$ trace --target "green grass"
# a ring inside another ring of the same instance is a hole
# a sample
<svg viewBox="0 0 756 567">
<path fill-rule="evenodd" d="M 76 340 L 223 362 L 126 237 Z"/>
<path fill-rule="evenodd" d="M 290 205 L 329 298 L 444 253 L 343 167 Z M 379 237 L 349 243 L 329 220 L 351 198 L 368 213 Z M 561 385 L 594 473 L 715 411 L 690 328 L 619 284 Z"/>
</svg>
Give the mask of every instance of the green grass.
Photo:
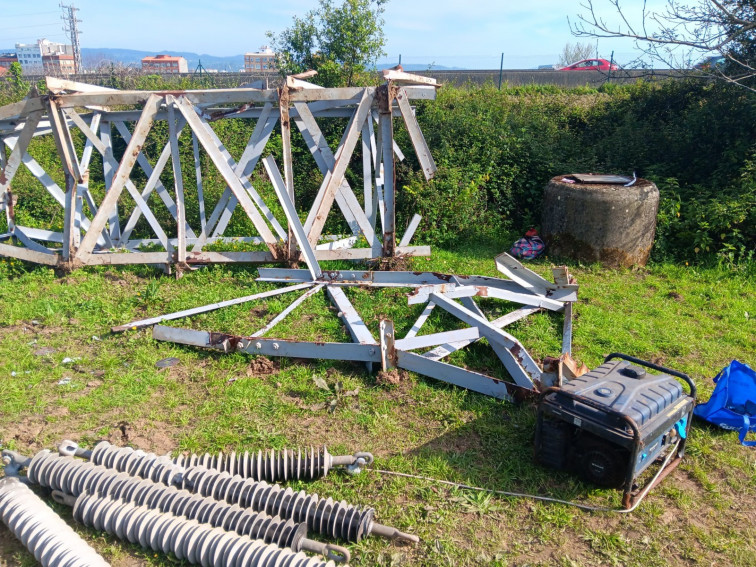
<svg viewBox="0 0 756 567">
<path fill-rule="evenodd" d="M 570 474 L 539 468 L 531 460 L 535 408 L 504 403 L 414 374 L 398 385 L 379 385 L 363 366 L 341 361 L 277 360 L 279 371 L 262 376 L 249 371 L 251 356 L 224 354 L 153 341 L 149 330 L 110 334 L 112 325 L 271 289 L 277 285 L 255 282 L 256 268 L 213 266 L 173 279 L 146 267 L 84 269 L 65 276 L 3 258 L 0 262 L 0 444 L 30 455 L 67 437 L 88 445 L 101 438 L 154 451 L 212 451 L 327 444 L 333 454 L 373 451 L 376 468 L 423 475 L 501 490 L 532 493 L 597 505 L 618 506 L 620 493 L 585 485 Z M 685 462 L 631 515 L 588 513 L 571 507 L 480 493 L 367 471 L 353 478 L 337 471 L 316 483 L 295 485 L 320 494 L 376 507 L 378 521 L 419 535 L 422 543 L 410 548 L 374 538 L 352 545 L 353 565 L 663 565 L 756 565 L 756 531 L 751 516 L 756 494 L 756 457 L 737 443 L 736 434 L 695 422 Z M 574 356 L 594 368 L 608 352 L 621 351 L 687 372 L 696 380 L 702 400 L 711 393 L 713 376 L 734 357 L 753 366 L 756 359 L 756 282 L 744 271 L 659 264 L 642 269 L 614 271 L 595 266 L 570 265 L 581 286 L 573 336 Z M 294 299 L 293 293 L 169 323 L 175 326 L 247 334 L 260 329 Z M 313 296 L 267 336 L 344 342 L 349 337 L 324 293 Z M 406 290 L 346 290 L 374 336 L 382 316 L 392 318 L 402 337 L 423 307 L 406 305 Z M 411 269 L 497 276 L 493 256 L 501 250 L 493 246 L 434 251 L 433 259 L 415 259 Z M 538 314 L 509 328 L 537 358 L 560 352 L 562 316 Z M 175 565 L 175 561 L 85 529 L 76 528 L 116 566 Z M 507 376 L 484 343 L 452 356 L 453 363 Z M 0 565 L 33 565 L 33 558 L 0 527 Z M 436 309 L 423 333 L 452 329 L 456 321 Z M 498 301 L 484 300 L 480 305 L 490 317 L 505 311 Z M 181 359 L 176 367 L 160 370 L 154 362 L 172 356 Z M 548 257 L 532 265 L 542 275 L 551 273 Z M 317 386 L 315 376 L 324 379 L 330 390 Z M 352 264 L 333 263 L 325 268 L 348 268 Z M 335 411 L 326 408 L 336 398 Z"/>
</svg>

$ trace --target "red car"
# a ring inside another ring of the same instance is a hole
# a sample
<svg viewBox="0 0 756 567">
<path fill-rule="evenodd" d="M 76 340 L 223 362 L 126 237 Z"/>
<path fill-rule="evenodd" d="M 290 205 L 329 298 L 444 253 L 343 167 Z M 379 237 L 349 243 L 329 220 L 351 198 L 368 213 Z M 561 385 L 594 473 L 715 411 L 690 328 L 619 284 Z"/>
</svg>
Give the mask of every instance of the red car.
<svg viewBox="0 0 756 567">
<path fill-rule="evenodd" d="M 620 70 L 618 65 L 607 60 L 598 58 L 599 59 L 588 59 L 582 60 L 562 68 L 559 70 L 568 71 L 579 71 L 594 70 L 601 71 Z"/>
</svg>

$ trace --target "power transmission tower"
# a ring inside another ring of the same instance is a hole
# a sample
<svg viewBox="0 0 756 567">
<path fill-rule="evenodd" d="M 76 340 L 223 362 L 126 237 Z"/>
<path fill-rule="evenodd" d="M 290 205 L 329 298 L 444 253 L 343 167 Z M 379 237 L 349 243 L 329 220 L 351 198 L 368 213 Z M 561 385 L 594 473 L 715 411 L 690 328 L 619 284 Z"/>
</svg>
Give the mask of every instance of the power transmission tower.
<svg viewBox="0 0 756 567">
<path fill-rule="evenodd" d="M 79 39 L 80 32 L 77 24 L 83 21 L 76 18 L 76 13 L 79 9 L 72 4 L 67 6 L 62 3 L 58 4 L 63 11 L 61 18 L 64 22 L 63 30 L 69 35 L 73 51 L 75 74 L 81 73 L 82 69 L 81 51 Z"/>
</svg>

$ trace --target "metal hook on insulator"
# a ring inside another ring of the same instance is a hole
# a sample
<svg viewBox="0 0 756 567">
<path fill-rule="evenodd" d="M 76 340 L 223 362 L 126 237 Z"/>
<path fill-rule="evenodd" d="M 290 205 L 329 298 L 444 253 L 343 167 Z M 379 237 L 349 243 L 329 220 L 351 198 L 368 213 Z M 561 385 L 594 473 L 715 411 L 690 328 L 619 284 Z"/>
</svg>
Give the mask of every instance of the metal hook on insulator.
<svg viewBox="0 0 756 567">
<path fill-rule="evenodd" d="M 4 474 L 8 477 L 18 477 L 23 482 L 27 481 L 23 478 L 19 477 L 19 473 L 21 469 L 29 467 L 32 459 L 24 456 L 15 451 L 9 450 L 2 450 L 2 461 L 4 468 Z"/>
<path fill-rule="evenodd" d="M 331 462 L 332 466 L 345 466 L 345 470 L 348 474 L 355 475 L 361 472 L 362 468 L 373 464 L 374 458 L 372 454 L 368 452 L 358 452 L 351 456 L 331 456 Z"/>
<path fill-rule="evenodd" d="M 386 526 L 381 524 L 373 523 L 370 527 L 369 532 L 374 535 L 376 535 L 390 539 L 394 541 L 400 541 L 412 543 L 418 543 L 420 540 L 418 536 L 406 533 L 390 526 Z"/>
<path fill-rule="evenodd" d="M 340 563 L 348 563 L 351 558 L 351 553 L 347 548 L 333 544 L 326 543 L 304 538 L 306 539 L 301 540 L 301 549 L 322 555 L 328 559 Z"/>
<path fill-rule="evenodd" d="M 76 442 L 69 440 L 64 440 L 59 443 L 57 447 L 59 455 L 64 456 L 79 457 L 87 459 L 91 459 L 92 451 L 81 448 Z"/>
</svg>

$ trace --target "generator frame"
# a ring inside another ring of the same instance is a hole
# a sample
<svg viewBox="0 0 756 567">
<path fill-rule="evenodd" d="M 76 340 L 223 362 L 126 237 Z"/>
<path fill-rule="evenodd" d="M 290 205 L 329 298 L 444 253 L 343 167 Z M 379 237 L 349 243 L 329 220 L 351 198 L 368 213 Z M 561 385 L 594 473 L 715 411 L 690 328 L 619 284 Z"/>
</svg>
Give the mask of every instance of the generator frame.
<svg viewBox="0 0 756 567">
<path fill-rule="evenodd" d="M 638 500 L 656 486 L 679 465 L 684 455 L 688 435 L 691 425 L 691 417 L 697 394 L 696 386 L 688 375 L 629 355 L 615 352 L 610 354 L 604 360 L 604 364 L 614 359 L 620 359 L 656 370 L 682 379 L 690 387 L 690 396 L 693 401 L 686 423 L 685 436 L 680 438 L 675 447 L 670 450 L 674 453 L 674 458 L 667 462 L 647 484 L 641 487 L 635 487 L 635 482 L 638 477 L 636 470 L 636 464 L 644 446 L 640 428 L 632 417 L 596 401 L 570 392 L 566 392 L 559 387 L 550 387 L 541 393 L 539 407 L 549 395 L 555 394 L 573 399 L 579 403 L 615 418 L 618 422 L 622 422 L 632 434 L 632 442 L 627 467 L 622 486 L 623 493 L 622 504 L 625 509 L 631 509 Z M 667 428 L 663 428 L 659 431 L 651 433 L 648 437 L 655 438 Z M 670 454 L 666 452 L 657 456 L 658 459 Z M 541 432 L 538 427 L 536 437 Z M 572 415 L 572 411 L 564 413 Z M 592 428 L 586 428 L 590 433 Z"/>
</svg>

